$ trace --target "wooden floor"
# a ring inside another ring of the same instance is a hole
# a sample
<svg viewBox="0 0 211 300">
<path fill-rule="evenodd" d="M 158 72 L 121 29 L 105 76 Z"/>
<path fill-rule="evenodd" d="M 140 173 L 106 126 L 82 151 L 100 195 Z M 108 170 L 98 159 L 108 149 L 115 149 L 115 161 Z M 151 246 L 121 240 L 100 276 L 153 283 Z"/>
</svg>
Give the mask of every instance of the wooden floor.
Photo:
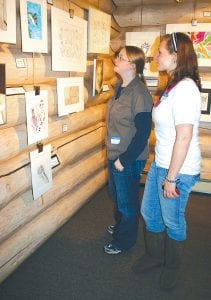
<svg viewBox="0 0 211 300">
<path fill-rule="evenodd" d="M 186 244 L 184 262 L 180 279 L 177 288 L 168 292 L 161 291 L 158 284 L 159 269 L 143 277 L 139 277 L 133 273 L 132 268 L 136 261 L 144 252 L 143 238 L 142 234 L 143 224 L 141 219 L 139 236 L 136 246 L 128 253 L 112 256 L 105 254 L 102 249 L 104 244 L 108 242 L 111 237 L 105 231 L 106 226 L 113 221 L 112 214 L 113 206 L 107 193 L 107 187 L 104 187 L 68 222 L 44 244 L 7 279 L 0 285 L 0 300 L 8 300 L 73 300 L 158 300 L 211 300 L 211 196 L 206 194 L 192 193 L 187 207 L 188 239 Z M 141 196 L 143 191 L 141 186 Z"/>
</svg>

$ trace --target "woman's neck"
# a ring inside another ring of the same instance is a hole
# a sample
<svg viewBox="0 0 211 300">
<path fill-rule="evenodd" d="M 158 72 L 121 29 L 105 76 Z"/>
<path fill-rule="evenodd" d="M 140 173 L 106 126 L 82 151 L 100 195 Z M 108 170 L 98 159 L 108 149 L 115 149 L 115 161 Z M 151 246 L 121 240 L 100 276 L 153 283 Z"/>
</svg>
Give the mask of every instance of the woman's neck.
<svg viewBox="0 0 211 300">
<path fill-rule="evenodd" d="M 126 74 L 128 75 L 124 77 L 122 77 L 122 87 L 125 87 L 135 78 L 136 74 L 128 74 L 130 75 Z"/>
</svg>

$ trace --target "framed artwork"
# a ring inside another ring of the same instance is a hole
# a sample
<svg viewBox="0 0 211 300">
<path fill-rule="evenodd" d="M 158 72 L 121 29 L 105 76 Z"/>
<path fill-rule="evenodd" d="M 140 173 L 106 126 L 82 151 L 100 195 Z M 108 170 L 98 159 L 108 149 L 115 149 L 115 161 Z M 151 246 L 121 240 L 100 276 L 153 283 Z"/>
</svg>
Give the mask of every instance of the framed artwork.
<svg viewBox="0 0 211 300">
<path fill-rule="evenodd" d="M 146 62 L 144 72 L 145 77 L 158 77 L 158 74 L 157 65 L 153 59 L 158 49 L 159 44 L 160 40 L 160 32 L 126 32 L 126 45 L 129 45 L 136 46 L 140 48 L 144 51 L 146 58 Z"/>
<path fill-rule="evenodd" d="M 40 141 L 43 139 L 48 137 L 48 106 L 47 91 L 43 90 L 42 92 L 41 90 L 39 95 L 35 95 L 35 92 L 25 92 L 26 104 L 27 128 L 28 136 L 28 143 L 29 145 Z"/>
<path fill-rule="evenodd" d="M 16 42 L 16 0 L 9 0 L 11 1 L 5 0 L 0 0 L 0 42 L 5 43 L 11 43 L 15 44 Z"/>
<path fill-rule="evenodd" d="M 89 9 L 88 18 L 88 52 L 91 53 L 98 53 L 109 54 L 110 42 L 110 35 L 111 21 L 111 17 L 110 15 L 100 11 L 96 9 L 91 8 Z"/>
<path fill-rule="evenodd" d="M 34 1 L 26 0 L 20 0 L 20 8 L 21 22 L 22 44 L 22 52 L 31 52 L 46 53 L 48 52 L 47 29 L 47 4 L 45 0 L 32 0 Z"/>
<path fill-rule="evenodd" d="M 42 151 L 37 150 L 30 152 L 31 169 L 32 183 L 33 198 L 35 200 L 50 189 L 52 186 L 52 177 L 51 156 L 51 146 L 50 144 L 46 146 L 44 146 Z"/>
<path fill-rule="evenodd" d="M 94 63 L 93 82 L 93 96 L 97 95 L 101 93 L 103 88 L 103 60 L 98 59 L 94 59 Z"/>
<path fill-rule="evenodd" d="M 0 125 L 5 124 L 6 120 L 6 77 L 5 64 L 0 64 Z"/>
<path fill-rule="evenodd" d="M 52 70 L 57 71 L 65 71 L 86 72 L 87 48 L 87 21 L 83 20 L 84 19 L 75 16 L 71 19 L 69 13 L 66 12 L 53 6 L 51 8 L 51 21 L 52 43 Z"/>
<path fill-rule="evenodd" d="M 57 83 L 58 105 L 58 115 L 61 116 L 67 115 L 70 113 L 82 111 L 84 110 L 84 81 L 83 77 L 74 77 L 70 78 L 57 78 Z"/>
<path fill-rule="evenodd" d="M 205 122 L 211 122 L 211 82 L 209 81 L 202 81 L 201 101 L 201 116 L 200 121 Z"/>
<path fill-rule="evenodd" d="M 166 33 L 179 32 L 183 32 L 189 35 L 190 39 L 191 39 L 198 58 L 198 62 L 199 66 L 211 66 L 211 49 L 210 45 L 211 37 L 211 28 L 210 23 L 202 23 L 195 26 L 190 25 L 192 24 L 167 24 L 166 27 Z"/>
</svg>

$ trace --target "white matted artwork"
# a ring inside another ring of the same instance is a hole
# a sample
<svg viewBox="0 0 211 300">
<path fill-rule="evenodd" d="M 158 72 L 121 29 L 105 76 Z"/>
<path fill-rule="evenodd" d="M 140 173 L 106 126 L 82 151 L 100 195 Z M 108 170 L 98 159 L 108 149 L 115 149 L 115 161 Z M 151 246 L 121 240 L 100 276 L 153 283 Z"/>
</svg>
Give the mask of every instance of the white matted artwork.
<svg viewBox="0 0 211 300">
<path fill-rule="evenodd" d="M 193 26 L 190 24 L 167 24 L 166 27 L 166 33 L 178 32 L 182 32 L 187 34 L 190 38 L 191 39 L 198 58 L 198 62 L 199 66 L 211 66 L 211 48 L 210 44 L 211 36 L 211 24 L 209 23 L 203 23 L 199 24 L 198 22 L 197 26 Z"/>
<path fill-rule="evenodd" d="M 50 189 L 52 186 L 52 177 L 51 158 L 51 144 L 44 146 L 42 151 L 37 150 L 30 152 L 31 169 L 32 183 L 33 198 L 35 200 Z"/>
<path fill-rule="evenodd" d="M 35 92 L 25 92 L 26 104 L 27 125 L 28 139 L 28 143 L 29 145 L 37 142 L 43 139 L 48 137 L 48 103 L 47 92 L 46 90 L 42 90 L 39 95 L 35 95 Z"/>
<path fill-rule="evenodd" d="M 140 48 L 144 51 L 146 58 L 146 62 L 144 71 L 144 75 L 147 77 L 158 77 L 158 74 L 157 65 L 153 59 L 158 49 L 159 44 L 160 40 L 160 32 L 126 32 L 126 36 L 125 37 L 126 41 L 126 45 L 130 45 L 139 47 Z"/>
<path fill-rule="evenodd" d="M 11 1 L 5 0 L 0 0 L 0 42 L 5 43 L 16 43 L 16 0 L 9 0 Z"/>
<path fill-rule="evenodd" d="M 203 122 L 211 122 L 211 81 L 203 81 L 202 79 L 201 85 L 202 83 L 201 98 L 201 114 L 200 121 Z"/>
<path fill-rule="evenodd" d="M 71 19 L 69 14 L 63 10 L 56 8 L 53 5 L 51 8 L 51 21 L 52 43 L 52 70 L 57 71 L 65 71 L 86 72 L 87 48 L 87 21 L 75 16 Z"/>
<path fill-rule="evenodd" d="M 70 78 L 57 78 L 57 82 L 58 104 L 58 115 L 61 116 L 67 115 L 70 113 L 82 111 L 84 110 L 84 81 L 83 77 L 74 77 Z"/>
<path fill-rule="evenodd" d="M 22 52 L 29 52 L 46 53 L 48 52 L 47 29 L 47 5 L 45 0 L 32 0 L 34 1 L 26 0 L 20 0 L 21 27 L 22 39 Z"/>
<path fill-rule="evenodd" d="M 88 24 L 88 52 L 91 53 L 98 53 L 109 54 L 110 40 L 111 19 L 110 15 L 96 9 L 90 8 L 89 7 Z"/>
</svg>

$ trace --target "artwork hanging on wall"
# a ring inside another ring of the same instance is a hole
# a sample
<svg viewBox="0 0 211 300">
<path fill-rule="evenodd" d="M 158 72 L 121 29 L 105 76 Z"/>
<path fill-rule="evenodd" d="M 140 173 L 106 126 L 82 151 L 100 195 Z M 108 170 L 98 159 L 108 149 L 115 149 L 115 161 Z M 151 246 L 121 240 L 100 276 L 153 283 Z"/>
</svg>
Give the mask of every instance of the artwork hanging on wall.
<svg viewBox="0 0 211 300">
<path fill-rule="evenodd" d="M 58 115 L 61 116 L 67 115 L 70 113 L 82 111 L 84 110 L 84 81 L 83 77 L 74 77 L 70 78 L 57 78 L 57 82 L 58 104 Z"/>
<path fill-rule="evenodd" d="M 202 81 L 201 101 L 201 116 L 200 121 L 203 122 L 211 122 L 211 82 L 209 81 Z"/>
<path fill-rule="evenodd" d="M 48 106 L 47 91 L 43 90 L 42 92 L 41 90 L 39 95 L 35 95 L 35 92 L 25 92 L 26 104 L 27 125 L 28 139 L 28 145 L 38 142 L 43 139 L 48 137 Z"/>
<path fill-rule="evenodd" d="M 94 63 L 93 82 L 93 96 L 97 95 L 101 93 L 103 88 L 103 60 L 98 59 L 94 59 Z"/>
<path fill-rule="evenodd" d="M 0 125 L 5 124 L 6 120 L 6 79 L 5 64 L 0 64 Z"/>
<path fill-rule="evenodd" d="M 52 186 L 52 178 L 51 157 L 51 146 L 50 144 L 46 146 L 44 146 L 42 151 L 37 150 L 30 152 L 31 169 L 32 183 L 33 198 L 35 200 L 50 189 Z"/>
<path fill-rule="evenodd" d="M 31 1 L 27 0 L 20 0 L 20 8 L 21 22 L 22 44 L 22 52 L 31 52 L 46 53 L 48 52 L 47 29 L 47 6 L 46 1 L 40 0 L 35 0 Z"/>
<path fill-rule="evenodd" d="M 211 27 L 210 23 L 200 23 L 202 24 L 197 24 L 197 26 L 193 26 L 190 24 L 167 24 L 166 27 L 166 33 L 178 32 L 182 32 L 187 34 L 190 38 L 191 39 L 198 58 L 198 62 L 199 66 L 211 66 Z"/>
<path fill-rule="evenodd" d="M 11 1 L 5 0 L 0 0 L 0 42 L 5 43 L 16 43 L 16 0 L 9 0 Z"/>
<path fill-rule="evenodd" d="M 153 58 L 156 53 L 157 52 L 160 40 L 160 32 L 126 32 L 126 45 L 130 45 L 139 47 L 140 48 L 144 51 L 146 58 L 146 62 L 144 71 L 144 75 L 147 77 L 158 77 L 158 74 L 157 65 Z"/>
<path fill-rule="evenodd" d="M 81 18 L 75 16 L 71 19 L 69 14 L 63 10 L 56 8 L 53 5 L 51 8 L 51 21 L 52 43 L 52 70 L 57 71 L 65 71 L 86 72 L 87 46 L 87 22 Z"/>
<path fill-rule="evenodd" d="M 110 40 L 111 17 L 111 16 L 103 12 L 96 9 L 91 8 L 89 9 L 88 20 L 88 52 L 91 53 L 98 53 L 109 54 Z"/>
</svg>

